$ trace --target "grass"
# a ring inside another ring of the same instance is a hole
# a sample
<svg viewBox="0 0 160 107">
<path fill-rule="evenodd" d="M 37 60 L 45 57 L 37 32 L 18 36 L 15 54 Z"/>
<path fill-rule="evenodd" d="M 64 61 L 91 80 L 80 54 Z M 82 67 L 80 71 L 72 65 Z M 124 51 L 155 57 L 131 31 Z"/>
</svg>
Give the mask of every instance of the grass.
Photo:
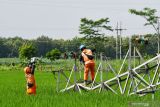
<svg viewBox="0 0 160 107">
<path fill-rule="evenodd" d="M 130 102 L 136 102 L 137 105 L 138 103 L 138 102 L 145 103 L 149 104 L 149 106 L 146 106 L 147 107 L 159 107 L 160 93 L 160 92 L 156 92 L 155 96 L 155 100 L 153 102 L 151 94 L 147 95 L 143 97 L 140 97 L 136 95 L 132 96 L 120 95 L 116 95 L 109 91 L 104 91 L 101 93 L 96 92 L 98 91 L 88 92 L 83 92 L 82 95 L 77 92 L 71 91 L 72 92 L 61 93 L 57 93 L 56 90 L 56 82 L 52 73 L 50 72 L 43 71 L 39 71 L 37 67 L 35 74 L 35 75 L 37 87 L 37 94 L 34 96 L 30 96 L 26 95 L 25 90 L 26 92 L 26 87 L 25 85 L 26 83 L 23 70 L 23 67 L 17 66 L 14 67 L 10 66 L 0 66 L 0 107 L 129 107 Z M 59 62 L 54 62 L 53 67 L 53 68 L 57 68 L 72 66 L 72 64 L 66 65 L 70 62 L 64 61 L 57 61 Z M 141 107 L 145 107 L 145 106 L 146 105 L 144 104 L 139 106 Z M 132 107 L 136 107 L 138 106 L 136 105 Z"/>
</svg>

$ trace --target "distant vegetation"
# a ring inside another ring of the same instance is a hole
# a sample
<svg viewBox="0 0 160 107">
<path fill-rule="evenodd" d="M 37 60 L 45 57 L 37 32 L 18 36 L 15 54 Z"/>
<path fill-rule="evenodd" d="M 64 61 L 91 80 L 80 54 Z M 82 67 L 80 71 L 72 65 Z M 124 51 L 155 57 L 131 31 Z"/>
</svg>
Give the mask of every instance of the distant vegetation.
<svg viewBox="0 0 160 107">
<path fill-rule="evenodd" d="M 116 50 L 115 52 L 116 46 L 116 38 L 115 38 L 112 36 L 106 36 L 101 39 L 100 38 L 96 40 L 99 42 L 95 42 L 95 45 L 93 46 L 89 44 L 88 43 L 84 38 L 80 38 L 76 37 L 70 40 L 62 40 L 64 39 L 55 40 L 46 36 L 41 36 L 34 40 L 29 40 L 23 39 L 19 37 L 9 38 L 0 38 L 0 57 L 2 58 L 6 57 L 8 58 L 19 57 L 19 49 L 21 49 L 21 47 L 26 45 L 27 44 L 32 44 L 34 45 L 36 49 L 36 53 L 33 52 L 35 56 L 42 57 L 46 57 L 46 54 L 50 51 L 54 49 L 58 49 L 61 53 L 69 52 L 68 53 L 72 51 L 74 52 L 78 52 L 79 51 L 78 49 L 81 43 L 82 44 L 86 44 L 87 47 L 88 45 L 88 48 L 94 48 L 96 49 L 96 53 L 99 54 L 100 52 L 104 52 L 106 56 L 113 58 L 115 58 L 116 54 L 115 56 Z M 149 44 L 147 45 L 144 44 L 138 45 L 138 47 L 143 55 L 155 55 L 155 54 L 157 51 L 157 40 L 156 36 L 149 34 L 144 36 L 147 36 L 149 39 Z M 123 41 L 122 46 L 122 50 L 124 56 L 126 52 L 128 47 L 128 38 L 123 37 L 122 39 Z M 89 41 L 96 38 L 97 37 L 91 39 L 87 41 Z"/>
</svg>

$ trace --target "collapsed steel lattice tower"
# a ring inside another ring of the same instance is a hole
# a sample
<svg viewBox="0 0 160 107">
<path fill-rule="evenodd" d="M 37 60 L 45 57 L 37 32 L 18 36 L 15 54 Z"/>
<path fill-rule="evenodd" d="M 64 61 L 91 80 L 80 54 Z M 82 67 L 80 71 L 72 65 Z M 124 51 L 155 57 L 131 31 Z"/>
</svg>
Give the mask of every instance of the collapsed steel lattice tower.
<svg viewBox="0 0 160 107">
<path fill-rule="evenodd" d="M 101 87 L 102 85 L 107 89 L 108 87 L 108 89 L 117 94 L 118 93 L 123 94 L 127 93 L 128 95 L 139 94 L 153 93 L 157 90 L 158 90 L 160 84 L 159 79 L 160 81 L 160 72 L 159 68 L 160 62 L 160 55 L 157 55 L 157 56 L 149 60 L 134 68 L 123 73 L 121 73 L 119 72 L 115 77 L 105 81 L 98 85 L 92 87 L 92 90 L 94 90 L 98 88 L 103 88 Z M 115 86 L 113 85 L 118 85 L 118 89 L 116 88 L 117 89 L 111 88 Z"/>
<path fill-rule="evenodd" d="M 130 38 L 129 44 L 129 48 L 120 68 L 119 71 L 116 72 L 113 68 L 108 62 L 107 65 L 113 73 L 114 75 L 115 76 L 106 80 L 103 80 L 103 64 L 101 63 L 99 64 L 95 77 L 95 79 L 92 84 L 91 87 L 84 86 L 80 83 L 79 83 L 75 80 L 73 81 L 75 81 L 73 85 L 69 86 L 70 77 L 71 77 L 73 72 L 76 72 L 76 70 L 74 70 L 75 66 L 75 64 L 72 70 L 68 81 L 66 87 L 60 92 L 64 92 L 67 91 L 71 89 L 78 90 L 81 94 L 81 89 L 91 91 L 98 89 L 100 93 L 103 89 L 109 90 L 116 94 L 128 94 L 126 95 L 140 94 L 155 93 L 155 91 L 159 90 L 160 82 L 160 72 L 159 68 L 160 64 L 160 54 L 159 54 L 153 58 L 147 61 L 145 61 L 137 66 L 136 67 L 134 63 L 134 68 L 131 63 L 132 58 L 131 49 L 131 40 Z M 143 60 L 143 59 L 140 53 L 136 47 L 134 47 L 134 58 L 136 57 L 135 54 L 136 51 L 141 60 Z M 96 77 L 99 72 L 100 74 L 100 83 L 97 85 L 94 84 L 96 80 Z M 128 67 L 127 71 L 123 72 L 125 71 L 122 72 L 122 68 L 125 66 L 124 64 L 127 60 L 128 62 Z M 101 56 L 101 60 L 103 59 Z"/>
</svg>

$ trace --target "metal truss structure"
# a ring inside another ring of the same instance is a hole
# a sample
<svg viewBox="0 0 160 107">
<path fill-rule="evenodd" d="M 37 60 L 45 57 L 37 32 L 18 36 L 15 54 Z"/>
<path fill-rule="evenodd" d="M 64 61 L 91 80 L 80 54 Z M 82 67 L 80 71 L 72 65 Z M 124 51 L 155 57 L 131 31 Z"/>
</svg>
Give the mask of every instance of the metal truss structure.
<svg viewBox="0 0 160 107">
<path fill-rule="evenodd" d="M 84 90 L 91 91 L 99 89 L 99 93 L 100 92 L 103 90 L 107 90 L 112 92 L 116 94 L 121 94 L 134 95 L 136 94 L 141 95 L 145 95 L 149 93 L 152 93 L 154 96 L 155 91 L 159 90 L 160 82 L 160 54 L 159 54 L 153 58 L 149 59 L 151 60 L 145 61 L 143 60 L 142 56 L 136 47 L 134 47 L 134 51 L 132 55 L 131 50 L 131 42 L 130 40 L 129 48 L 124 59 L 120 68 L 119 71 L 116 71 L 107 60 L 105 56 L 104 58 L 102 54 L 101 57 L 101 61 L 97 69 L 97 70 L 94 81 L 92 82 L 91 86 L 86 86 L 81 83 L 78 83 L 76 78 L 76 74 L 77 70 L 76 65 L 74 65 L 71 72 L 65 88 L 60 91 L 60 92 L 64 92 L 72 89 L 81 93 L 82 88 Z M 104 73 L 105 73 L 103 68 L 107 68 L 111 71 L 114 76 L 105 80 L 104 79 Z M 74 72 L 74 84 L 70 86 L 69 87 L 70 80 L 71 82 L 71 77 L 73 74 Z M 135 58 L 136 58 L 139 57 L 140 61 L 140 63 L 136 66 L 135 62 Z M 99 84 L 96 80 L 98 74 L 99 73 L 100 77 L 100 81 Z M 126 71 L 123 71 L 123 67 L 126 67 L 125 63 L 127 62 L 127 67 L 128 67 Z M 106 59 L 106 61 L 105 65 L 101 63 L 103 59 Z M 132 62 L 134 58 L 134 63 L 132 63 Z M 136 52 L 137 54 L 139 56 L 136 56 Z M 96 82 L 96 86 L 95 84 Z"/>
</svg>

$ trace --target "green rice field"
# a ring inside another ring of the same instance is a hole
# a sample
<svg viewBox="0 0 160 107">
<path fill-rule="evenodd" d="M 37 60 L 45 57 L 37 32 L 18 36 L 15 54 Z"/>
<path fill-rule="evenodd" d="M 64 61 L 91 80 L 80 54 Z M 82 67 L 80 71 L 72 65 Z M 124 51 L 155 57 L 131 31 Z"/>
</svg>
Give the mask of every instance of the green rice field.
<svg viewBox="0 0 160 107">
<path fill-rule="evenodd" d="M 40 70 L 38 66 L 35 72 L 35 75 L 37 87 L 37 94 L 35 95 L 27 95 L 26 92 L 26 83 L 24 74 L 23 70 L 24 66 L 17 65 L 15 66 L 0 65 L 0 107 L 160 107 L 160 91 L 155 92 L 154 101 L 152 98 L 152 94 L 149 94 L 145 96 L 141 97 L 137 95 L 130 96 L 124 95 L 118 95 L 114 94 L 110 91 L 104 91 L 100 93 L 96 91 L 89 92 L 85 91 L 82 92 L 82 94 L 72 91 L 61 93 L 56 92 L 56 81 L 52 72 L 49 71 L 50 69 L 47 70 L 47 68 L 43 70 L 44 69 Z M 59 62 L 55 62 L 52 69 L 59 69 L 64 67 L 65 68 L 69 70 L 72 67 L 73 63 L 69 64 L 65 61 L 61 61 Z M 64 84 L 63 82 L 61 87 L 65 87 L 65 82 Z M 116 68 L 120 67 L 116 64 L 118 67 Z"/>
</svg>

